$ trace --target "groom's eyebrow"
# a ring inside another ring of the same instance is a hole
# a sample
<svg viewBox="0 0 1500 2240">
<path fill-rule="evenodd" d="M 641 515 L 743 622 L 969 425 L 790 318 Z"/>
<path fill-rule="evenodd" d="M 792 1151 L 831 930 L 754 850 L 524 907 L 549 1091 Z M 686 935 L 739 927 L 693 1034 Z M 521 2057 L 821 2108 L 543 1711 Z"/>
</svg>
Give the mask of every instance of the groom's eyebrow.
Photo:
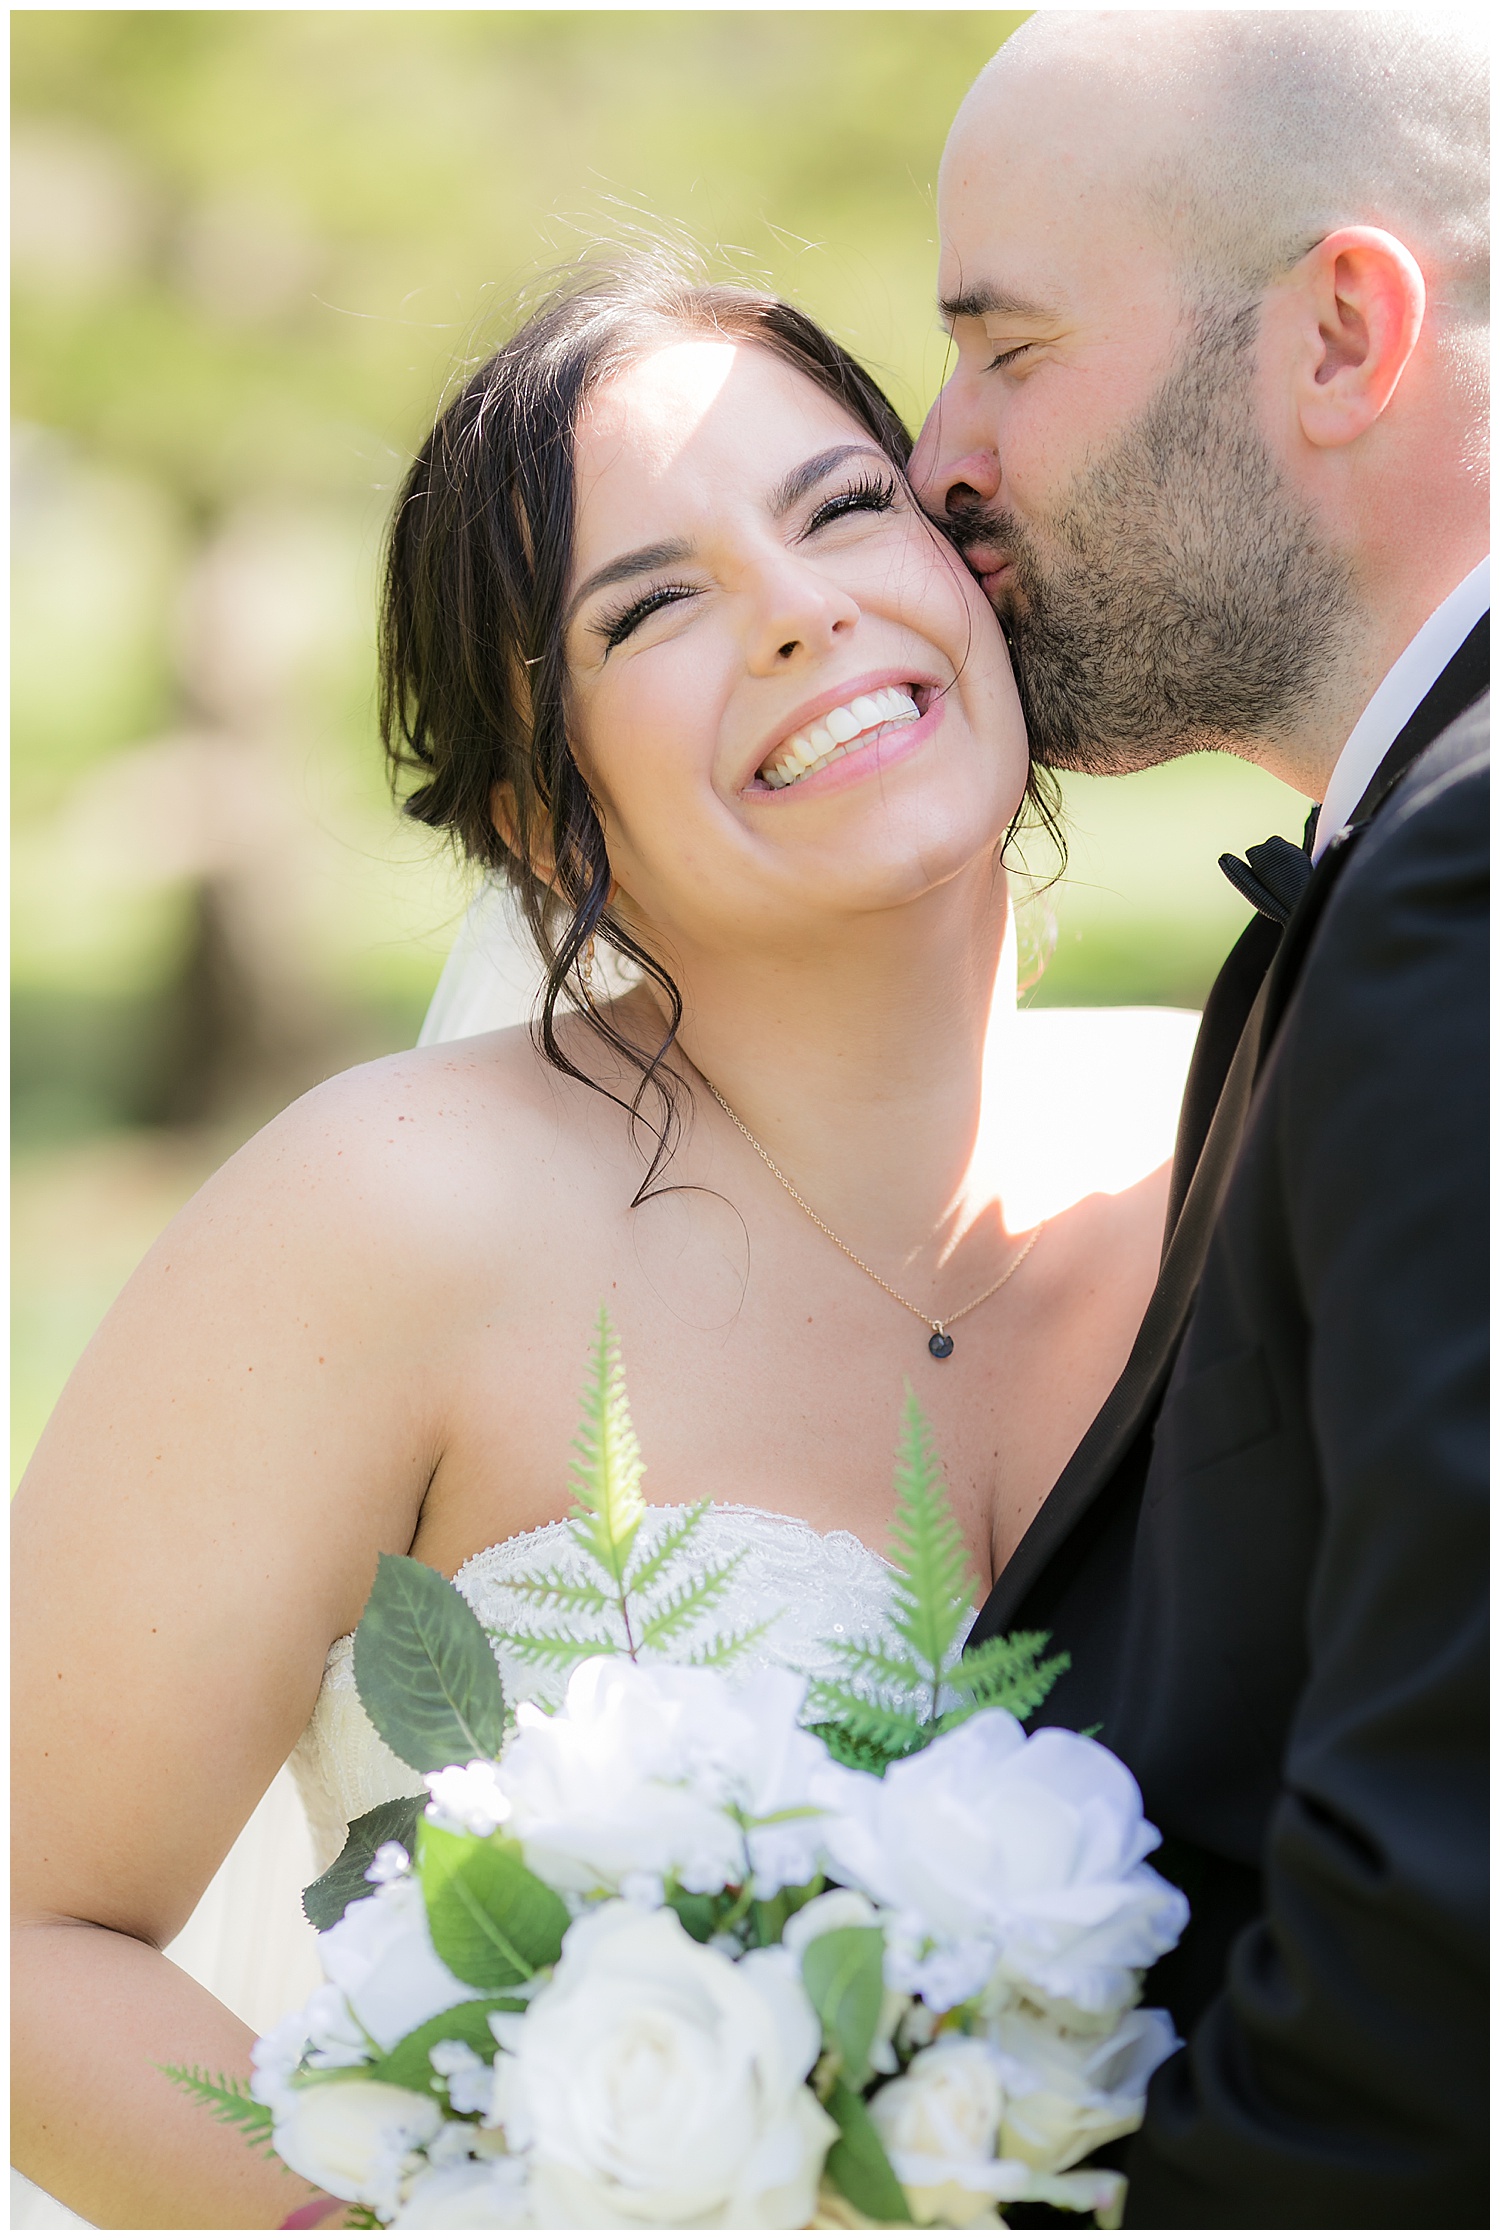
<svg viewBox="0 0 1500 2240">
<path fill-rule="evenodd" d="M 944 320 L 950 325 L 961 319 L 981 320 L 987 317 L 1001 316 L 1043 320 L 1059 316 L 1056 307 L 999 287 L 981 284 L 953 296 L 940 299 L 939 309 Z"/>
</svg>

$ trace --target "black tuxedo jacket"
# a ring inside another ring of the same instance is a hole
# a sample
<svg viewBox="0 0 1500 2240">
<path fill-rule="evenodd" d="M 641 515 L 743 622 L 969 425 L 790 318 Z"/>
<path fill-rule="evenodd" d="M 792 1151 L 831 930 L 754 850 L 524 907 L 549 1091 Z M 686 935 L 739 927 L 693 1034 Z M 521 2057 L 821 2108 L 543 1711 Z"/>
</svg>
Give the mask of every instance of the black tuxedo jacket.
<svg viewBox="0 0 1500 2240">
<path fill-rule="evenodd" d="M 1341 841 L 1325 854 L 1285 926 L 1252 925 L 1210 1001 L 1187 1096 L 1162 1274 L 1125 1373 L 986 1603 L 974 1634 L 1045 1628 L 1074 1661 L 1041 1714 L 1046 1723 L 1093 1725 L 1134 1771 L 1165 1841 L 1157 1863 L 1188 1891 L 1194 1915 L 1180 1950 L 1154 1970 L 1147 1997 L 1170 2006 L 1188 2044 L 1153 2080 L 1144 2130 L 1129 2146 L 1128 2224 L 1173 2227 L 1447 2227 L 1484 2225 L 1484 2122 L 1486 1330 L 1487 699 L 1487 623 L 1469 641 L 1392 749 Z"/>
</svg>

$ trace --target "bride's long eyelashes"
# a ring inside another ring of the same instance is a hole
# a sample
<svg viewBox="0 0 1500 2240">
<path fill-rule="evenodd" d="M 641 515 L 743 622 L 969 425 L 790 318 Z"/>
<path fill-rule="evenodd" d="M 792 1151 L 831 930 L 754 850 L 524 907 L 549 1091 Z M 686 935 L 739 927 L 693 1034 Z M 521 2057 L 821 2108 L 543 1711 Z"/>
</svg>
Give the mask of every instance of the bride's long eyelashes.
<svg viewBox="0 0 1500 2240">
<path fill-rule="evenodd" d="M 861 476 L 859 480 L 821 502 L 813 511 L 803 532 L 804 536 L 812 534 L 836 520 L 857 513 L 886 513 L 894 507 L 898 495 L 895 480 L 872 472 Z"/>
<path fill-rule="evenodd" d="M 697 595 L 697 587 L 680 584 L 658 585 L 615 610 L 602 612 L 593 625 L 594 630 L 604 639 L 606 654 L 625 641 L 644 620 L 666 606 Z"/>
</svg>

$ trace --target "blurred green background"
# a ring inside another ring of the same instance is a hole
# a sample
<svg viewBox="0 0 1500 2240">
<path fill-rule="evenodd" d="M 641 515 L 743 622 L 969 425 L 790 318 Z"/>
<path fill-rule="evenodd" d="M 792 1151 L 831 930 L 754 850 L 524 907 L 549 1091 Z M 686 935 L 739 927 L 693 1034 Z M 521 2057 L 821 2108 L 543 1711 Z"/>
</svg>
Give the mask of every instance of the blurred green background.
<svg viewBox="0 0 1500 2240">
<path fill-rule="evenodd" d="M 382 526 L 392 490 L 453 373 L 501 336 L 517 288 L 588 245 L 664 221 L 805 305 L 875 367 L 914 424 L 942 382 L 945 345 L 933 317 L 935 171 L 946 127 L 969 81 L 1022 15 L 979 12 L 57 11 L 13 13 L 14 797 L 15 1462 L 23 1462 L 70 1366 L 141 1250 L 207 1171 L 286 1099 L 340 1067 L 412 1042 L 466 897 L 465 880 L 429 836 L 401 824 L 388 803 L 373 724 L 373 607 Z M 1300 826 L 1301 804 L 1254 769 L 1208 760 L 1069 788 L 1070 875 L 1030 925 L 1032 959 L 1056 944 L 1030 1001 L 1196 1005 L 1245 913 L 1214 867 L 1220 849 Z"/>
</svg>

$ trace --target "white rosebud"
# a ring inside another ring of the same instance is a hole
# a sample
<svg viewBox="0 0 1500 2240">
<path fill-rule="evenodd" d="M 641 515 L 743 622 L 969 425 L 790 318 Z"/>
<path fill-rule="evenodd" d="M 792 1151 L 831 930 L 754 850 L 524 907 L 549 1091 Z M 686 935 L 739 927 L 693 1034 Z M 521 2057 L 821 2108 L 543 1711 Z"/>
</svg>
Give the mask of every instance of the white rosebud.
<svg viewBox="0 0 1500 2240">
<path fill-rule="evenodd" d="M 309 2182 L 340 2199 L 365 2203 L 386 2219 L 396 2213 L 403 2174 L 415 2166 L 415 2155 L 437 2132 L 444 2118 L 435 2098 L 381 2082 L 335 2082 L 307 2084 L 292 2095 L 290 2105 L 275 2125 L 272 2143 L 281 2160 Z"/>
<path fill-rule="evenodd" d="M 494 1761 L 476 1759 L 463 1766 L 451 1765 L 424 1777 L 430 1800 L 426 1816 L 450 1831 L 488 1838 L 509 1816 L 511 1808 Z"/>
<path fill-rule="evenodd" d="M 860 1891 L 834 1888 L 814 1898 L 789 1917 L 782 1934 L 783 1946 L 800 1961 L 807 1945 L 819 1937 L 838 1929 L 876 1927 L 881 1920 L 876 1907 Z"/>
<path fill-rule="evenodd" d="M 782 1933 L 783 1946 L 800 1962 L 808 1946 L 821 1936 L 840 1929 L 881 1927 L 879 1912 L 860 1892 L 839 1888 L 818 1895 L 789 1919 Z M 895 2049 L 895 2035 L 912 2003 L 908 1993 L 887 1983 L 869 2057 L 876 2073 L 893 2074 L 899 2065 Z"/>
<path fill-rule="evenodd" d="M 1137 2129 L 1144 2113 L 1146 2088 L 1151 2074 L 1180 2043 L 1164 2010 L 1137 2009 L 1111 2030 L 1086 2034 L 1063 2030 L 1049 2017 L 1022 2007 L 1008 2009 L 991 2027 L 991 2042 L 1007 2094 L 1001 2150 L 1044 2172 L 1064 2171 L 1103 2145 Z"/>
<path fill-rule="evenodd" d="M 350 1904 L 341 1921 L 318 1937 L 319 1956 L 329 1982 L 344 1995 L 357 2021 L 382 2050 L 387 2050 L 432 2017 L 472 1998 L 474 1992 L 448 1969 L 433 1949 L 421 1887 L 415 1880 L 403 1879 L 384 1884 L 373 1895 Z"/>
<path fill-rule="evenodd" d="M 950 2034 L 916 2055 L 905 2075 L 879 2088 L 869 2103 L 869 2114 L 918 2223 L 969 2227 L 977 2219 L 992 2220 L 995 2202 L 1013 2198 L 1027 2185 L 1031 2172 L 1017 2160 L 1001 2160 L 997 2151 L 1004 2110 L 1004 2089 L 996 2062 L 983 2042 Z"/>
<path fill-rule="evenodd" d="M 507 2036 L 518 2051 L 498 2061 L 497 2113 L 512 2147 L 529 2153 L 534 2221 L 543 2228 L 620 2226 L 793 2229 L 808 2223 L 835 2128 L 804 2081 L 819 2052 L 819 2025 L 788 1954 L 771 1948 L 736 1963 L 695 1943 L 670 1911 L 647 1913 L 618 1900 L 579 1920 L 568 1932 L 555 1976 Z"/>
<path fill-rule="evenodd" d="M 1100 1744 L 1059 1728 L 1028 1735 L 1008 1713 L 989 1709 L 891 1768 L 880 1782 L 849 1792 L 846 1812 L 828 1833 L 835 1874 L 865 1889 L 900 1917 L 889 1938 L 893 1955 L 905 1955 L 906 1985 L 938 2009 L 978 1994 L 997 1962 L 1010 1980 L 1096 2016 L 1117 2013 L 1138 1995 L 1138 1972 L 1174 1945 L 1188 1916 L 1184 1897 L 1142 1861 L 1160 1838 L 1142 1813 L 1139 1790 L 1126 1768 Z"/>
<path fill-rule="evenodd" d="M 716 1671 L 636 1664 L 626 1657 L 584 1660 L 571 1677 L 562 1709 L 554 1714 L 524 1703 L 517 1711 L 517 1734 L 500 1763 L 498 1781 L 509 1809 L 508 1831 L 521 1840 L 528 1865 L 555 1888 L 580 1897 L 616 1892 L 644 1899 L 672 1875 L 690 1892 L 713 1893 L 752 1877 L 761 1897 L 810 1879 L 819 1869 L 829 1812 L 842 1808 L 847 1775 L 797 1722 L 807 1682 L 785 1670 L 760 1673 L 752 1686 L 736 1687 Z"/>
<path fill-rule="evenodd" d="M 392 2229 L 522 2229 L 530 2225 L 526 2167 L 519 2159 L 502 2155 L 496 2158 L 452 2162 L 419 2175 L 409 2189 L 404 2204 L 392 2221 Z"/>
</svg>

